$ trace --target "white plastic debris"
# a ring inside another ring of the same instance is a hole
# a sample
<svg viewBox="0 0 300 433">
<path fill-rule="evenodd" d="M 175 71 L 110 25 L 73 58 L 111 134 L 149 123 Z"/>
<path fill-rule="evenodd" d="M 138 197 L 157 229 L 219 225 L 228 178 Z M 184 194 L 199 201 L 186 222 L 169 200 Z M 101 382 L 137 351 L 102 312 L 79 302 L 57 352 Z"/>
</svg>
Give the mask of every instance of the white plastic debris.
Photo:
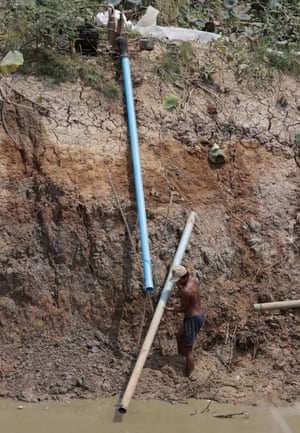
<svg viewBox="0 0 300 433">
<path fill-rule="evenodd" d="M 151 6 L 148 6 L 146 11 L 145 13 L 140 20 L 136 23 L 135 28 L 136 29 L 148 27 L 157 25 L 157 17 L 160 12 L 160 11 Z"/>
<path fill-rule="evenodd" d="M 101 27 L 107 26 L 108 22 L 108 12 L 100 12 L 96 15 L 95 20 L 95 24 L 100 27 L 103 26 Z"/>
<path fill-rule="evenodd" d="M 142 27 L 137 29 L 142 35 L 146 36 L 150 36 L 158 38 L 165 38 L 171 40 L 184 40 L 186 41 L 199 40 L 200 42 L 207 43 L 213 40 L 213 39 L 217 39 L 221 37 L 220 35 L 213 33 L 198 30 L 194 29 L 189 29 L 178 27 L 173 27 L 151 26 L 149 27 Z"/>
<path fill-rule="evenodd" d="M 279 50 L 275 50 L 271 48 L 267 48 L 266 51 L 269 54 L 273 54 L 279 56 L 284 56 L 285 53 L 283 51 Z M 291 54 L 295 56 L 300 56 L 300 51 L 292 51 Z"/>
<path fill-rule="evenodd" d="M 156 25 L 158 15 L 160 11 L 149 5 L 145 13 L 137 23 L 134 26 L 131 21 L 127 20 L 123 13 L 125 28 L 127 30 L 134 30 L 139 32 L 143 36 L 150 36 L 161 39 L 176 40 L 183 40 L 187 41 L 198 40 L 203 43 L 207 43 L 222 36 L 214 33 L 192 29 L 171 26 L 171 27 L 160 26 Z M 108 10 L 104 12 L 99 12 L 95 18 L 95 24 L 100 27 L 107 26 L 109 17 Z M 121 11 L 114 9 L 115 22 L 117 23 L 121 15 Z"/>
<path fill-rule="evenodd" d="M 206 43 L 210 42 L 211 40 L 220 38 L 220 35 L 213 33 L 198 30 L 194 29 L 189 29 L 178 27 L 172 27 L 158 26 L 156 25 L 157 17 L 160 12 L 156 9 L 151 6 L 149 6 L 143 16 L 137 23 L 134 27 L 141 35 L 146 36 L 150 36 L 162 39 L 177 40 L 183 40 L 187 41 L 196 40 Z"/>
<path fill-rule="evenodd" d="M 104 11 L 106 12 L 100 12 L 96 15 L 95 20 L 96 27 L 97 26 L 101 27 L 105 27 L 108 25 L 108 21 L 109 17 L 108 11 Z M 124 13 L 123 12 L 123 17 L 125 28 L 126 29 L 131 30 L 133 27 L 132 22 L 128 20 L 127 19 Z M 121 16 L 121 12 L 119 10 L 115 9 L 114 10 L 114 14 L 115 22 L 117 23 Z"/>
</svg>

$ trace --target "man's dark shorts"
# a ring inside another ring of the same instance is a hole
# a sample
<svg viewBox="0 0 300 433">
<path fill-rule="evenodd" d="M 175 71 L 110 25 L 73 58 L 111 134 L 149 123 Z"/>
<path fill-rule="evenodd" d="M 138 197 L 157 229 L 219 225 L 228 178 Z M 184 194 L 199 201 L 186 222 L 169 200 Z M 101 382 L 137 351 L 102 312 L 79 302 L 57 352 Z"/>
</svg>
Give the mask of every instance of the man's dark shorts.
<svg viewBox="0 0 300 433">
<path fill-rule="evenodd" d="M 183 322 L 184 326 L 184 346 L 187 347 L 192 347 L 201 328 L 204 322 L 205 316 L 203 312 L 202 311 L 199 315 L 190 317 L 185 317 Z"/>
</svg>

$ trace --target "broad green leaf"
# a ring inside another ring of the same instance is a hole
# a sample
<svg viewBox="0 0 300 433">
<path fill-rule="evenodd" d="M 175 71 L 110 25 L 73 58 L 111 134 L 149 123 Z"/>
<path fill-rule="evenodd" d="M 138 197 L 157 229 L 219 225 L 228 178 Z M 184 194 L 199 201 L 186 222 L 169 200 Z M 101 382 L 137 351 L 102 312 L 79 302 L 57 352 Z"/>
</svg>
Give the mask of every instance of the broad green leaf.
<svg viewBox="0 0 300 433">
<path fill-rule="evenodd" d="M 163 97 L 163 108 L 168 109 L 170 109 L 176 107 L 178 103 L 178 99 L 175 94 L 169 93 Z"/>
<path fill-rule="evenodd" d="M 223 151 L 217 144 L 214 144 L 214 145 L 209 152 L 208 156 L 210 161 L 213 163 L 217 164 L 221 164 L 225 162 L 226 160 L 226 156 Z"/>
<path fill-rule="evenodd" d="M 185 87 L 183 83 L 177 80 L 175 82 L 174 80 L 174 85 L 179 88 L 181 89 L 185 89 L 183 88 Z"/>
<path fill-rule="evenodd" d="M 9 51 L 5 56 L 0 63 L 0 72 L 6 74 L 12 73 L 16 71 L 20 65 L 21 66 L 24 62 L 24 59 L 22 53 L 16 50 L 14 51 Z"/>
</svg>

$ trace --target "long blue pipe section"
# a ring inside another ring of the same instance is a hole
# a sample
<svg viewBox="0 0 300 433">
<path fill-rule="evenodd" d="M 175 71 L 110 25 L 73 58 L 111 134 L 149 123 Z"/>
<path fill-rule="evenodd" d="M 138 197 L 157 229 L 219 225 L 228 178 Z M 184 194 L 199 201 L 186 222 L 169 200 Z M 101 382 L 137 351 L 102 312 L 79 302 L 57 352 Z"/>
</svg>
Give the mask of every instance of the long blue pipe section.
<svg viewBox="0 0 300 433">
<path fill-rule="evenodd" d="M 130 66 L 127 43 L 123 37 L 118 37 L 117 40 L 119 44 L 120 50 L 121 63 L 124 85 L 129 133 L 132 157 L 136 195 L 137 206 L 141 243 L 143 267 L 144 271 L 144 281 L 146 292 L 153 292 L 153 286 L 152 269 L 148 233 L 145 204 L 141 166 L 140 159 L 138 138 L 132 84 Z"/>
</svg>

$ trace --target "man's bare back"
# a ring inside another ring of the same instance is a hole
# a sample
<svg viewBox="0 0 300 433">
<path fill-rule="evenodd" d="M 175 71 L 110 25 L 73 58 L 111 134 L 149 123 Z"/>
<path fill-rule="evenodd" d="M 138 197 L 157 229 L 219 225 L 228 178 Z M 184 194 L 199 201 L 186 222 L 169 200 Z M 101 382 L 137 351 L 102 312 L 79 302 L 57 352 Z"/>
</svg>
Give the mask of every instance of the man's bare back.
<svg viewBox="0 0 300 433">
<path fill-rule="evenodd" d="M 180 283 L 182 282 L 177 283 L 180 290 L 180 302 L 183 309 L 183 312 L 186 317 L 190 317 L 198 315 L 201 311 L 200 293 L 198 281 L 194 277 L 189 277 L 187 282 Z"/>
</svg>

